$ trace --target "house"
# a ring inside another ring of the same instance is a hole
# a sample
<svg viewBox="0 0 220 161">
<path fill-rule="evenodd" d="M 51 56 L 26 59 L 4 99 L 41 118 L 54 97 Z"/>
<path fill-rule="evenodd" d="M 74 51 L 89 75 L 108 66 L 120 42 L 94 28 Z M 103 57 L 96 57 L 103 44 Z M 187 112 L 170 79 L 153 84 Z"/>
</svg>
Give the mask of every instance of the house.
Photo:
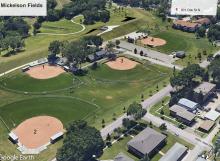
<svg viewBox="0 0 220 161">
<path fill-rule="evenodd" d="M 174 20 L 173 22 L 173 26 L 171 26 L 175 29 L 181 30 L 187 32 L 195 32 L 201 25 L 198 23 L 194 23 L 189 21 L 179 20 Z"/>
<path fill-rule="evenodd" d="M 215 124 L 215 122 L 210 120 L 205 120 L 199 127 L 198 129 L 203 132 L 207 133 L 208 132 L 212 129 Z"/>
<path fill-rule="evenodd" d="M 195 118 L 196 115 L 188 111 L 184 108 L 178 105 L 172 105 L 174 106 L 170 107 L 170 114 L 173 118 L 174 117 L 181 122 L 187 125 L 191 125 L 194 122 Z"/>
<path fill-rule="evenodd" d="M 215 91 L 216 85 L 212 83 L 207 82 L 203 82 L 203 83 L 199 85 L 199 86 L 194 89 L 194 96 L 195 100 L 200 99 L 203 99 L 201 100 L 203 102 L 207 101 L 208 99 L 214 95 L 215 95 Z M 200 100 L 197 101 L 200 102 L 200 101 Z M 201 98 L 200 96 L 201 94 Z"/>
<path fill-rule="evenodd" d="M 185 98 L 183 98 L 179 100 L 178 105 L 185 108 L 187 110 L 191 112 L 195 112 L 197 109 L 198 108 L 201 106 L 197 103 L 192 101 Z"/>
<path fill-rule="evenodd" d="M 214 110 L 211 110 L 205 114 L 204 118 L 212 121 L 215 121 L 219 118 L 220 114 L 220 113 Z"/>
<path fill-rule="evenodd" d="M 159 161 L 178 161 L 182 160 L 187 153 L 187 147 L 186 147 L 183 145 L 179 143 L 175 143 L 168 151 Z"/>
<path fill-rule="evenodd" d="M 156 153 L 165 145 L 166 141 L 166 136 L 158 132 L 151 128 L 148 127 L 145 129 L 131 140 L 127 143 L 128 148 L 129 152 L 130 152 L 139 157 L 142 158 L 146 155 L 147 155 L 150 157 L 151 157 Z"/>
<path fill-rule="evenodd" d="M 185 51 L 177 51 L 176 53 L 175 51 L 175 56 L 178 58 L 184 58 L 186 55 Z"/>
<path fill-rule="evenodd" d="M 122 152 L 118 154 L 114 159 L 114 161 L 135 161 L 123 153 Z"/>
</svg>

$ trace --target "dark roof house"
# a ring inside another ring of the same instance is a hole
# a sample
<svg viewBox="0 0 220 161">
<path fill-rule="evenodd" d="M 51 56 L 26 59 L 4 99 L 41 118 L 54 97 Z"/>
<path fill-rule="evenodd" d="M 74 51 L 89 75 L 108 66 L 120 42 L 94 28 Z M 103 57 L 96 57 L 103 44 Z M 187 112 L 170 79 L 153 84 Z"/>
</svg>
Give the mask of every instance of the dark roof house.
<svg viewBox="0 0 220 161">
<path fill-rule="evenodd" d="M 170 107 L 170 112 L 171 116 L 175 117 L 180 121 L 187 125 L 189 125 L 193 123 L 196 116 L 196 115 L 188 111 L 184 108 L 178 105 L 172 105 L 174 106 Z"/>
<path fill-rule="evenodd" d="M 114 159 L 114 161 L 135 161 L 123 153 L 122 152 L 118 154 Z"/>
<path fill-rule="evenodd" d="M 143 157 L 146 155 L 147 155 L 150 157 L 156 153 L 161 147 L 165 145 L 166 137 L 166 136 L 156 131 L 155 130 L 148 127 L 140 133 L 127 143 L 129 151 L 142 158 Z"/>
</svg>

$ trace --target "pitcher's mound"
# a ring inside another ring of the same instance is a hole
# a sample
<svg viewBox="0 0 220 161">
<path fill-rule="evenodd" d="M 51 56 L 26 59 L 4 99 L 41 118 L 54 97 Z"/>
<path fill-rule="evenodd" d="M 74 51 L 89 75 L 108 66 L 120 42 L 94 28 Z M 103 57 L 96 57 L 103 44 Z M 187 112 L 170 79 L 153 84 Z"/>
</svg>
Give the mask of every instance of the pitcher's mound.
<svg viewBox="0 0 220 161">
<path fill-rule="evenodd" d="M 111 68 L 117 70 L 129 70 L 135 68 L 137 64 L 138 64 L 140 63 L 136 62 L 124 57 L 120 57 L 118 58 L 114 61 L 110 61 L 105 64 L 107 65 Z"/>
<path fill-rule="evenodd" d="M 64 71 L 66 70 L 64 70 L 59 66 L 51 66 L 47 64 L 43 65 L 41 65 L 30 68 L 31 69 L 26 72 L 30 77 L 37 79 L 48 79 L 56 77 L 61 74 L 66 72 Z"/>
<path fill-rule="evenodd" d="M 18 137 L 19 138 L 19 142 L 27 148 L 31 149 L 35 149 L 40 147 L 50 142 L 50 138 L 54 135 L 60 132 L 64 132 L 64 128 L 62 122 L 59 120 L 53 117 L 47 116 L 37 116 L 39 117 L 34 117 L 26 120 L 23 122 L 15 129 L 13 131 Z"/>
<path fill-rule="evenodd" d="M 147 37 L 147 38 L 141 40 L 141 43 L 145 45 L 152 46 L 153 47 L 162 46 L 166 44 L 166 41 L 162 39 L 158 38 L 151 37 Z"/>
</svg>

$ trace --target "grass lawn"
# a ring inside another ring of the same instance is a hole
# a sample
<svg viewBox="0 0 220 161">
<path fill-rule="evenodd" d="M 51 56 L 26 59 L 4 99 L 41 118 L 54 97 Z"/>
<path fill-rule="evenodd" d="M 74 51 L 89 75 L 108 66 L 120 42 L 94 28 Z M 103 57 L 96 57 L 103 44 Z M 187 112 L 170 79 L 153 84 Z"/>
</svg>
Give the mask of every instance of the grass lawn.
<svg viewBox="0 0 220 161">
<path fill-rule="evenodd" d="M 177 64 L 185 66 L 189 63 L 187 62 L 194 63 L 199 63 L 199 59 L 197 58 L 198 52 L 201 52 L 202 54 L 202 60 L 208 57 L 207 56 L 207 55 L 212 54 L 219 49 L 218 47 L 214 47 L 208 40 L 207 38 L 196 39 L 194 33 L 188 33 L 172 29 L 169 29 L 169 30 L 157 33 L 158 34 L 153 35 L 153 36 L 161 38 L 167 41 L 167 44 L 163 46 L 159 47 L 156 47 L 155 49 L 165 53 L 170 54 L 174 51 L 179 51 L 181 50 L 186 51 L 187 57 L 183 59 L 178 60 L 177 63 Z M 204 49 L 206 51 L 206 55 L 203 54 Z"/>
<path fill-rule="evenodd" d="M 17 72 L 16 73 L 8 77 L 3 78 L 0 82 L 1 82 L 2 87 L 7 89 L 22 92 L 37 92 L 52 91 L 66 89 L 74 86 L 74 79 L 76 84 L 77 82 L 75 78 L 70 74 L 65 73 L 58 76 L 54 78 L 43 80 L 34 79 L 25 73 Z"/>
<path fill-rule="evenodd" d="M 43 22 L 42 27 L 40 29 L 41 33 L 52 33 L 63 34 L 79 32 L 81 29 L 82 31 L 82 26 L 81 26 L 70 21 L 71 20 L 61 19 L 63 20 L 52 22 Z"/>
<path fill-rule="evenodd" d="M 150 93 L 158 92 L 156 86 L 158 85 L 159 89 L 164 87 L 164 82 L 168 82 L 169 76 L 172 72 L 171 70 L 160 66 L 150 64 L 148 61 L 143 66 L 139 65 L 135 68 L 124 72 L 111 69 L 104 64 L 100 64 L 97 70 L 88 69 L 88 74 L 77 78 L 81 80 L 82 84 L 76 88 L 57 91 L 52 91 L 49 93 L 39 93 L 35 96 L 30 93 L 34 91 L 50 90 L 55 88 L 59 89 L 70 85 L 68 79 L 74 77 L 67 74 L 57 78 L 57 80 L 44 80 L 43 82 L 28 78 L 26 74 L 16 72 L 12 73 L 8 76 L 6 84 L 10 83 L 10 88 L 21 90 L 29 90 L 28 94 L 9 91 L 0 88 L 0 96 L 1 100 L 0 105 L 0 115 L 6 122 L 10 129 L 13 128 L 13 124 L 17 125 L 22 121 L 33 116 L 40 115 L 49 115 L 57 117 L 66 125 L 70 120 L 83 119 L 87 120 L 89 124 L 100 129 L 102 124 L 102 119 L 105 119 L 106 124 L 107 124 L 113 121 L 113 113 L 117 117 L 123 114 L 123 108 L 128 106 L 132 101 L 141 101 L 141 94 L 143 93 L 145 98 L 149 97 Z M 49 159 L 53 156 L 55 156 L 56 150 L 59 145 L 55 145 L 51 146 L 47 157 L 46 152 L 38 155 L 40 161 Z M 4 145 L 12 148 L 2 148 L 5 146 L 0 146 L 0 152 L 8 154 L 14 150 L 10 150 L 16 147 L 8 144 L 10 144 L 7 140 L 7 132 L 2 132 L 3 134 Z M 1 126 L 0 133 L 2 130 L 7 131 L 5 126 Z"/>
</svg>

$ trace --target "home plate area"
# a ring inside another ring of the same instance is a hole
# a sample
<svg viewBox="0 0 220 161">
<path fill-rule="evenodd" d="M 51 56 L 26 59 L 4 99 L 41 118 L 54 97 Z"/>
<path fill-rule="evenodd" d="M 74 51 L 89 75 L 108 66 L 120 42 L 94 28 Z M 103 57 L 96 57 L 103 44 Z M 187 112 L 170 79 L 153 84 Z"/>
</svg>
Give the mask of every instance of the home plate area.
<svg viewBox="0 0 220 161">
<path fill-rule="evenodd" d="M 18 145 L 18 150 L 23 154 L 38 154 L 42 151 L 48 148 L 47 147 L 47 146 L 54 143 L 58 140 L 62 138 L 64 133 L 64 128 L 62 122 L 56 118 L 48 116 L 37 116 L 39 117 L 34 117 L 26 120 L 19 125 L 14 129 L 13 129 L 9 135 L 9 139 L 14 143 Z"/>
</svg>

